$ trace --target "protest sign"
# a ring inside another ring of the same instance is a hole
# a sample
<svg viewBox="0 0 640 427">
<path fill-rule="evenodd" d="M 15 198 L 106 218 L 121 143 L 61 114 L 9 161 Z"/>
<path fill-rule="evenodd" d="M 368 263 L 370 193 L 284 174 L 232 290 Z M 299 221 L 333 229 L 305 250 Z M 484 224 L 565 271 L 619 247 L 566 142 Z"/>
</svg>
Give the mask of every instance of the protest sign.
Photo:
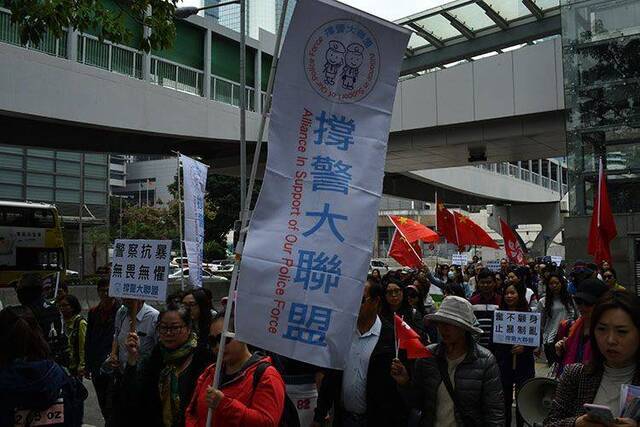
<svg viewBox="0 0 640 427">
<path fill-rule="evenodd" d="M 202 269 L 204 242 L 204 200 L 206 188 L 207 174 L 208 166 L 202 163 L 181 154 L 180 159 L 182 163 L 183 175 L 184 211 L 184 239 L 189 269 L 189 281 L 193 287 L 202 287 Z"/>
<path fill-rule="evenodd" d="M 504 311 L 494 310 L 493 331 L 493 343 L 519 345 L 537 347 L 540 345 L 540 329 L 541 313 Z"/>
<path fill-rule="evenodd" d="M 171 240 L 142 240 L 116 239 L 114 246 L 109 292 L 109 296 L 117 298 L 125 298 L 160 301 L 165 301 L 169 269 L 169 261 L 171 250 Z"/>
<path fill-rule="evenodd" d="M 491 271 L 495 272 L 499 272 L 501 270 L 500 261 L 498 260 L 490 260 L 492 261 L 488 261 L 485 263 L 485 267 Z"/>
<path fill-rule="evenodd" d="M 551 262 L 556 264 L 558 266 L 562 263 L 563 259 L 561 256 L 550 256 L 551 260 Z"/>
<path fill-rule="evenodd" d="M 404 29 L 340 3 L 328 0 L 299 0 L 296 6 L 278 63 L 269 128 L 269 149 L 266 170 L 259 198 L 252 216 L 240 266 L 236 306 L 236 337 L 240 340 L 285 356 L 323 367 L 342 368 L 352 339 L 372 249 L 371 244 L 376 226 L 391 115 L 401 60 L 410 34 Z"/>
<path fill-rule="evenodd" d="M 468 255 L 466 254 L 457 253 L 452 255 L 452 260 L 451 264 L 454 265 L 464 266 L 467 264 L 468 260 Z"/>
</svg>

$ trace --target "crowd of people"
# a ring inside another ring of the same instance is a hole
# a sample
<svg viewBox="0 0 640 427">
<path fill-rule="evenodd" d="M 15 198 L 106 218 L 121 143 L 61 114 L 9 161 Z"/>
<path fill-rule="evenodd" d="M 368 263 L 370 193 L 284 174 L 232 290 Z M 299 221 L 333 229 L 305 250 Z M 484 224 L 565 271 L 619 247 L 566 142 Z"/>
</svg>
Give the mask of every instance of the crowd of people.
<svg viewBox="0 0 640 427">
<path fill-rule="evenodd" d="M 82 381 L 92 381 L 106 426 L 205 427 L 209 417 L 215 426 L 446 426 L 512 426 L 514 395 L 535 373 L 536 357 L 547 362 L 560 382 L 546 426 L 591 426 L 600 425 L 584 412 L 585 402 L 619 408 L 620 384 L 640 384 L 640 372 L 636 368 L 640 343 L 640 300 L 620 286 L 612 266 L 577 262 L 570 271 L 542 259 L 518 267 L 502 259 L 499 271 L 491 271 L 476 257 L 466 266 L 437 265 L 433 272 L 430 268 L 392 270 L 383 275 L 376 269 L 367 278 L 351 346 L 343 370 L 323 369 L 254 348 L 233 338 L 225 338 L 219 387 L 212 387 L 216 359 L 222 338 L 224 313 L 213 310 L 211 293 L 203 287 L 170 295 L 161 311 L 140 300 L 117 300 L 108 296 L 108 280 L 97 283 L 99 303 L 84 316 L 79 300 L 63 287 L 55 299 L 49 299 L 38 275 L 25 274 L 15 288 L 21 305 L 7 307 L 0 311 L 0 343 L 0 365 L 0 426 L 27 426 L 45 417 L 54 425 L 81 426 L 87 391 Z M 493 315 L 496 310 L 541 313 L 540 347 L 493 343 Z M 430 356 L 411 360 L 405 350 L 398 351 L 394 317 L 401 317 L 419 336 Z M 632 419 L 618 419 L 619 425 L 636 426 Z M 523 427 L 524 421 L 516 409 L 515 424 Z"/>
</svg>

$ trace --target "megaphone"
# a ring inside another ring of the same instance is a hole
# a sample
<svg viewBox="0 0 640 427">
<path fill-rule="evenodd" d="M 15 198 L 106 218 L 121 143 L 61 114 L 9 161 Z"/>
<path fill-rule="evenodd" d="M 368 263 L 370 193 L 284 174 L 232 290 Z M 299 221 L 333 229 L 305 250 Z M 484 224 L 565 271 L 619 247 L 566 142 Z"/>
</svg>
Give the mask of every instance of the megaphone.
<svg viewBox="0 0 640 427">
<path fill-rule="evenodd" d="M 527 425 L 533 427 L 541 426 L 544 420 L 550 412 L 552 403 L 558 383 L 558 381 L 553 379 L 542 377 L 531 379 L 524 383 L 516 395 L 517 407 L 522 417 Z"/>
</svg>

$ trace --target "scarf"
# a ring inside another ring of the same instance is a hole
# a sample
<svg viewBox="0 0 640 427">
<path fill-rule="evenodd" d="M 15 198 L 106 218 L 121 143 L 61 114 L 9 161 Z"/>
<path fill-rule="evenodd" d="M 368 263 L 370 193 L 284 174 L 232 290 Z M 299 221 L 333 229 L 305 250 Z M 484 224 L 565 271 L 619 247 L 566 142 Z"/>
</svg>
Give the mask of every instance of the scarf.
<svg viewBox="0 0 640 427">
<path fill-rule="evenodd" d="M 564 366 L 575 363 L 580 363 L 587 364 L 591 359 L 591 336 L 588 341 L 583 343 L 582 356 L 582 360 L 577 360 L 578 356 L 580 343 L 583 338 L 584 319 L 580 316 L 570 327 L 566 346 L 565 355 L 561 364 Z"/>
<path fill-rule="evenodd" d="M 179 391 L 179 376 L 190 364 L 193 355 L 193 351 L 197 345 L 197 337 L 192 333 L 185 344 L 178 348 L 170 350 L 160 346 L 160 350 L 163 368 L 160 372 L 159 379 L 159 389 L 162 408 L 162 416 L 164 427 L 172 427 L 177 420 L 180 411 L 181 401 Z"/>
</svg>

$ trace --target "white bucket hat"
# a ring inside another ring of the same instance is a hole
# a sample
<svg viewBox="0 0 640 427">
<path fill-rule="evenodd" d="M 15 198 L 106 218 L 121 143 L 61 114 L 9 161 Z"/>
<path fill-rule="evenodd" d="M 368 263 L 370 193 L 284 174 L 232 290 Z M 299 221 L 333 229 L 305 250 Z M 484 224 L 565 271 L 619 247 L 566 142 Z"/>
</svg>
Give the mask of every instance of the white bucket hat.
<svg viewBox="0 0 640 427">
<path fill-rule="evenodd" d="M 437 312 L 433 314 L 427 315 L 427 319 L 434 322 L 440 322 L 450 324 L 461 328 L 473 334 L 479 334 L 483 333 L 483 330 L 475 326 L 477 320 L 474 314 L 472 305 L 466 299 L 456 296 L 447 296 L 443 301 Z"/>
</svg>

